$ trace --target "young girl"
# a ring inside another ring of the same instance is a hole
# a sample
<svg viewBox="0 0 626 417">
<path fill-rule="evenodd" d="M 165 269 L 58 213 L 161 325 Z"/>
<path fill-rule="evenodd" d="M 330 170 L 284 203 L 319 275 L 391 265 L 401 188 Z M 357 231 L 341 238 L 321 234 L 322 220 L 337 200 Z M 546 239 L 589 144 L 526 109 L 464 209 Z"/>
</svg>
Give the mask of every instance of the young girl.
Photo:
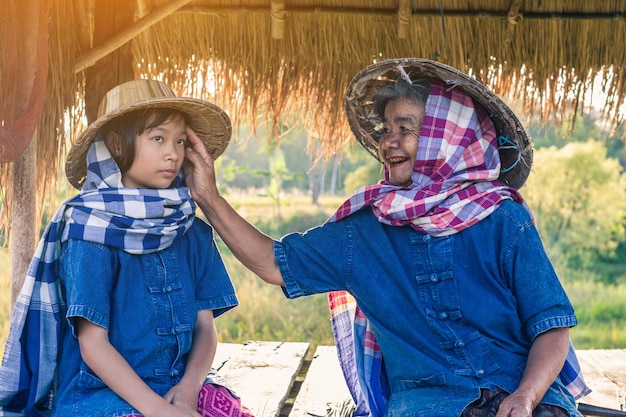
<svg viewBox="0 0 626 417">
<path fill-rule="evenodd" d="M 136 80 L 114 87 L 101 102 L 98 119 L 81 134 L 67 157 L 66 174 L 71 184 L 82 191 L 60 207 L 42 237 L 15 309 L 0 374 L 0 415 L 53 416 L 142 416 L 198 417 L 207 400 L 209 385 L 204 385 L 216 351 L 217 337 L 213 319 L 239 303 L 213 238 L 211 227 L 195 217 L 195 208 L 182 174 L 188 128 L 199 134 L 208 151 L 218 157 L 228 144 L 231 131 L 230 120 L 219 107 L 201 100 L 177 97 L 166 85 L 154 80 Z"/>
</svg>

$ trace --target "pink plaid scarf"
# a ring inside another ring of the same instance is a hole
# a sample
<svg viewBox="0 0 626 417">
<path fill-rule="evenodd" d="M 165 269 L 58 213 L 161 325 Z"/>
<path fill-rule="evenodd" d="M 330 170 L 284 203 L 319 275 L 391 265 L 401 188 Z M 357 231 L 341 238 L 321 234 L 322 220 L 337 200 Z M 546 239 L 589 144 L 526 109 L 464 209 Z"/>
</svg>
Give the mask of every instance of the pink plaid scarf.
<svg viewBox="0 0 626 417">
<path fill-rule="evenodd" d="M 532 214 L 518 191 L 498 181 L 501 165 L 498 150 L 498 139 L 494 125 L 482 108 L 476 106 L 469 95 L 433 79 L 427 102 L 413 174 L 413 185 L 406 187 L 395 186 L 389 182 L 389 173 L 385 167 L 385 179 L 374 185 L 361 188 L 341 206 L 328 222 L 338 221 L 366 206 L 371 206 L 374 214 L 381 223 L 397 226 L 410 225 L 417 230 L 436 237 L 451 235 L 469 227 L 490 215 L 505 199 L 511 199 L 523 205 Z M 381 370 L 382 354 L 367 320 L 351 295 L 343 290 L 328 294 L 334 336 L 343 373 L 357 407 L 354 416 L 383 416 L 386 408 L 386 388 Z M 568 357 L 560 375 L 570 393 L 577 398 L 590 392 L 583 379 L 573 346 L 570 346 Z"/>
<path fill-rule="evenodd" d="M 495 126 L 480 107 L 475 107 L 471 98 L 459 89 L 451 89 L 437 80 L 433 80 L 427 102 L 413 174 L 413 184 L 408 187 L 395 186 L 389 182 L 388 172 L 385 167 L 385 179 L 377 184 L 361 188 L 341 206 L 329 221 L 336 221 L 370 204 L 379 222 L 396 226 L 410 225 L 420 231 L 433 236 L 446 236 L 465 229 L 487 217 L 506 199 L 512 199 L 524 205 L 522 197 L 515 189 L 504 185 L 497 180 L 500 172 L 500 163 Z"/>
</svg>

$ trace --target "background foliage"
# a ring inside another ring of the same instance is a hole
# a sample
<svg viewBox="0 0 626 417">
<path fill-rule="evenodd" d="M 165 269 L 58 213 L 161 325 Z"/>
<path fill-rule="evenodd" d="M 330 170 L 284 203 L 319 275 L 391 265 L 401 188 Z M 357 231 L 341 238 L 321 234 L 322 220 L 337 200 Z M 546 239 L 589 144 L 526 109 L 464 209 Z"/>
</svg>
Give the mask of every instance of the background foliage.
<svg viewBox="0 0 626 417">
<path fill-rule="evenodd" d="M 626 155 L 620 129 L 612 135 L 599 128 L 591 116 L 576 119 L 572 130 L 560 130 L 550 126 L 531 125 L 528 129 L 536 145 L 533 171 L 527 184 L 521 191 L 535 216 L 538 228 L 551 259 L 576 309 L 580 324 L 572 330 L 572 338 L 577 348 L 626 348 L 626 173 Z M 241 214 L 270 236 L 278 238 L 289 232 L 302 231 L 324 222 L 357 187 L 378 181 L 382 174 L 378 162 L 358 146 L 347 150 L 342 157 L 314 165 L 315 156 L 305 152 L 311 138 L 304 131 L 285 130 L 278 145 L 268 146 L 261 130 L 260 138 L 250 137 L 246 131 L 240 131 L 235 142 L 217 162 L 220 185 L 225 196 Z M 248 340 L 306 341 L 326 345 L 333 343 L 326 294 L 287 300 L 278 288 L 263 283 L 235 260 L 218 236 L 217 241 L 238 292 L 240 305 L 217 320 L 220 341 L 241 342 Z M 0 257 L 0 340 L 3 346 L 8 331 L 10 303 L 10 265 L 8 251 L 1 250 Z"/>
</svg>

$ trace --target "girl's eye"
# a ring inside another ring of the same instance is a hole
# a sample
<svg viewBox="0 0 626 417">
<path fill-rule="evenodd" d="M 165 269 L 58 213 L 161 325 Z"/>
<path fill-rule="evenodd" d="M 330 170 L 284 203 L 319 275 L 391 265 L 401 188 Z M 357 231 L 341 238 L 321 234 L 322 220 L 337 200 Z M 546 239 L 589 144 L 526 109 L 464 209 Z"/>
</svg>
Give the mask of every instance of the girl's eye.
<svg viewBox="0 0 626 417">
<path fill-rule="evenodd" d="M 179 139 L 178 139 L 176 143 L 181 146 L 185 146 L 186 143 L 186 139 L 181 139 L 183 138 Z"/>
<path fill-rule="evenodd" d="M 154 139 L 153 140 L 160 143 L 164 141 L 164 138 L 160 136 L 156 136 L 152 138 Z"/>
</svg>

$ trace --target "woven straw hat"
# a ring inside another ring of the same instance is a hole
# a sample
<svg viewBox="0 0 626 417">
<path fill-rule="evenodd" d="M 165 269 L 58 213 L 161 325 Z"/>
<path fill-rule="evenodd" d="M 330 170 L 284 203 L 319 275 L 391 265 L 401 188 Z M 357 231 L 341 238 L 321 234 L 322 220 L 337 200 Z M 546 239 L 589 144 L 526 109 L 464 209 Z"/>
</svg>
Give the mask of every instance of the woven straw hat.
<svg viewBox="0 0 626 417">
<path fill-rule="evenodd" d="M 400 65 L 412 80 L 420 78 L 431 78 L 440 80 L 451 87 L 460 88 L 485 109 L 496 129 L 497 135 L 508 137 L 510 146 L 500 146 L 499 151 L 502 168 L 499 180 L 512 187 L 519 188 L 523 186 L 530 172 L 533 156 L 532 144 L 518 119 L 509 107 L 497 96 L 478 81 L 452 67 L 434 61 L 417 58 L 401 58 L 381 61 L 370 65 L 359 72 L 353 79 L 348 86 L 344 102 L 347 118 L 351 129 L 356 138 L 366 150 L 378 159 L 378 143 L 375 139 L 376 128 L 382 123 L 382 117 L 374 112 L 374 98 L 377 92 L 401 78 Z"/>
<path fill-rule="evenodd" d="M 84 130 L 76 140 L 69 153 L 66 160 L 66 175 L 69 181 L 75 188 L 80 189 L 87 173 L 86 158 L 89 147 L 94 139 L 98 130 L 110 121 L 132 111 L 153 108 L 167 108 L 181 111 L 189 116 L 189 125 L 203 142 L 209 154 L 215 159 L 222 154 L 228 145 L 232 131 L 230 119 L 223 109 L 212 103 L 200 99 L 176 96 L 172 90 L 165 84 L 156 80 L 139 79 L 121 84 L 110 90 L 100 102 L 97 119 Z"/>
</svg>

